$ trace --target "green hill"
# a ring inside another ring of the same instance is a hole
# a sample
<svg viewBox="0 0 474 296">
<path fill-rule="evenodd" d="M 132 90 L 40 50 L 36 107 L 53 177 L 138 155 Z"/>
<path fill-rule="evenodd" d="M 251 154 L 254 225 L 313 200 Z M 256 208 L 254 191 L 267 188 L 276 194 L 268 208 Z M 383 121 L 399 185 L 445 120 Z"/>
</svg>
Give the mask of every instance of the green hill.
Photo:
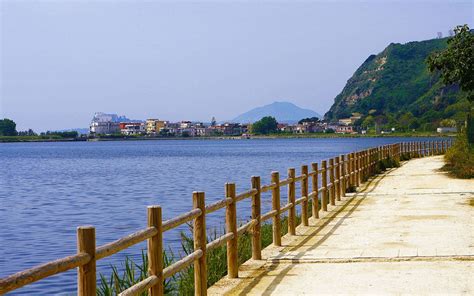
<svg viewBox="0 0 474 296">
<path fill-rule="evenodd" d="M 430 75 L 425 60 L 431 52 L 443 50 L 447 45 L 447 38 L 401 44 L 391 44 L 379 54 L 369 56 L 348 81 L 341 93 L 336 97 L 333 105 L 325 115 L 325 118 L 334 121 L 338 119 L 350 117 L 353 113 L 359 113 L 363 117 L 356 124 L 371 126 L 375 121 L 381 126 L 395 127 L 402 130 L 407 129 L 434 130 L 443 119 L 452 119 L 459 122 L 465 119 L 465 110 L 468 110 L 468 101 L 459 91 L 458 87 L 443 87 L 439 77 Z"/>
</svg>

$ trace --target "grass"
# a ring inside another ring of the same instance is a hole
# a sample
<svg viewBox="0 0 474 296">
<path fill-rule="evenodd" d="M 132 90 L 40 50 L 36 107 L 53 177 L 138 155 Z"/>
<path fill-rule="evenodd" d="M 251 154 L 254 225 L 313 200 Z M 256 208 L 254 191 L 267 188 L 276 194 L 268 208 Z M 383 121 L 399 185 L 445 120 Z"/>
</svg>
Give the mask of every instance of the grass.
<svg viewBox="0 0 474 296">
<path fill-rule="evenodd" d="M 114 265 L 111 266 L 111 274 L 108 278 L 102 274 L 100 276 L 100 281 L 97 294 L 101 296 L 114 296 L 144 279 L 147 277 L 148 262 L 146 252 L 142 251 L 141 263 L 137 263 L 127 257 L 121 267 L 122 273 L 120 273 L 118 267 Z M 164 284 L 165 288 L 165 295 L 194 295 L 194 269 L 192 265 L 181 271 L 171 278 L 167 279 Z M 225 245 L 207 252 L 208 282 L 208 287 L 211 286 L 227 274 L 227 258 L 226 247 Z M 250 259 L 252 255 L 251 246 L 251 236 L 248 232 L 238 237 L 238 255 L 239 265 Z M 262 248 L 269 246 L 273 240 L 272 225 L 267 223 L 261 226 Z M 181 235 L 181 246 L 184 256 L 194 252 L 192 235 L 182 232 Z M 169 266 L 172 262 L 173 254 L 170 250 L 163 253 L 164 263 L 164 267 Z M 281 224 L 281 230 L 283 236 L 288 232 L 288 226 L 287 217 L 282 217 Z M 219 237 L 219 232 L 214 230 L 208 237 L 209 242 Z M 301 220 L 300 216 L 297 216 L 297 225 Z M 308 212 L 311 208 L 310 202 L 308 205 Z M 147 292 L 140 295 L 147 295 Z"/>
<path fill-rule="evenodd" d="M 447 171 L 453 176 L 459 178 L 467 179 L 474 178 L 474 145 L 468 143 L 467 137 L 465 133 L 460 133 L 457 138 L 452 147 L 448 149 L 445 155 L 445 160 L 446 164 L 443 168 L 443 170 Z"/>
</svg>

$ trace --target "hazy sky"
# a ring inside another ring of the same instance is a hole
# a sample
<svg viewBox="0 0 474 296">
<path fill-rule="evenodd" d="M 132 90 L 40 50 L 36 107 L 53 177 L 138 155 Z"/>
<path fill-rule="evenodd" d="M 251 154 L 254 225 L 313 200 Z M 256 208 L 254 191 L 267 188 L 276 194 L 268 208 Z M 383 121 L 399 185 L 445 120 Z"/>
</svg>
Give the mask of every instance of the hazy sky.
<svg viewBox="0 0 474 296">
<path fill-rule="evenodd" d="M 183 119 L 209 121 L 213 115 L 219 120 L 229 119 L 256 106 L 283 100 L 324 113 L 358 66 L 371 54 L 381 52 L 391 41 L 400 43 L 434 38 L 439 30 L 445 35 L 454 25 L 468 23 L 472 28 L 474 11 L 472 1 L 364 1 L 274 1 L 65 1 L 41 1 L 1 0 L 0 116 L 15 119 L 19 129 L 32 128 L 36 131 L 82 127 L 87 127 L 95 111 L 123 114 L 135 119 L 158 118 L 169 120 Z"/>
</svg>

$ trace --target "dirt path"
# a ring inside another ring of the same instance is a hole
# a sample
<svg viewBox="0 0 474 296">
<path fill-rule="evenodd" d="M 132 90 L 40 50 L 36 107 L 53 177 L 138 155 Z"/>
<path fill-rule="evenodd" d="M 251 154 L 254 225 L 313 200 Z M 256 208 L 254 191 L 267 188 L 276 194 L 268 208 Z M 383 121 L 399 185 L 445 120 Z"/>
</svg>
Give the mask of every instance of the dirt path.
<svg viewBox="0 0 474 296">
<path fill-rule="evenodd" d="M 443 164 L 442 156 L 410 160 L 399 168 L 377 177 L 364 184 L 359 192 L 346 197 L 323 218 L 311 221 L 310 227 L 298 227 L 296 237 L 284 236 L 282 248 L 270 246 L 263 251 L 263 261 L 249 261 L 240 267 L 239 279 L 223 279 L 209 289 L 209 295 L 258 295 L 371 294 L 390 293 L 431 294 L 435 293 L 474 294 L 474 180 L 453 179 L 438 171 Z"/>
</svg>

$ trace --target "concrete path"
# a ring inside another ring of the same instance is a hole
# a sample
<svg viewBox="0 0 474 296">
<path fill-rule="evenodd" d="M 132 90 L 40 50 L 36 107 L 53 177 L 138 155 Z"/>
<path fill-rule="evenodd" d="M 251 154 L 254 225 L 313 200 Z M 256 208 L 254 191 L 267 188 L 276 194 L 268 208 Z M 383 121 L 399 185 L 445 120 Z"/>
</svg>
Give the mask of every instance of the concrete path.
<svg viewBox="0 0 474 296">
<path fill-rule="evenodd" d="M 412 160 L 385 174 L 376 177 L 363 185 L 359 192 L 347 196 L 319 220 L 313 220 L 309 227 L 298 226 L 296 236 L 284 236 L 283 247 L 269 247 L 264 250 L 262 262 L 250 260 L 241 266 L 239 279 L 223 279 L 208 290 L 209 295 L 298 295 L 331 294 L 474 294 L 474 180 L 454 179 L 437 170 L 443 166 L 442 156 Z"/>
</svg>

